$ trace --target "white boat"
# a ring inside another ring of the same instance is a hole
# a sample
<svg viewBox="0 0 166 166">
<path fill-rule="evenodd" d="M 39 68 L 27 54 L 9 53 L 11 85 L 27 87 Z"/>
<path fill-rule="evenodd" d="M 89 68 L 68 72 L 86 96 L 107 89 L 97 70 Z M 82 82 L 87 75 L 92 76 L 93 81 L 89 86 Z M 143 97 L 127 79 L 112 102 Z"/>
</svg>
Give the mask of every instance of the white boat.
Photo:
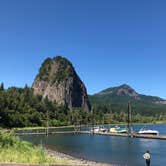
<svg viewBox="0 0 166 166">
<path fill-rule="evenodd" d="M 105 132 L 109 129 L 102 127 L 104 126 L 100 127 L 99 131 L 101 132 Z"/>
<path fill-rule="evenodd" d="M 142 127 L 144 128 L 141 128 L 139 132 L 138 133 L 138 134 L 151 135 L 159 135 L 159 132 L 156 130 L 152 130 L 146 128 L 146 127 Z"/>
<path fill-rule="evenodd" d="M 95 126 L 92 130 L 91 128 L 91 132 L 98 133 L 100 131 L 100 127 L 98 125 L 96 128 Z"/>
<path fill-rule="evenodd" d="M 96 126 L 98 127 L 93 127 L 95 128 L 91 129 L 91 132 L 97 133 L 102 132 L 106 132 L 108 130 L 102 126 L 103 127 Z"/>
</svg>

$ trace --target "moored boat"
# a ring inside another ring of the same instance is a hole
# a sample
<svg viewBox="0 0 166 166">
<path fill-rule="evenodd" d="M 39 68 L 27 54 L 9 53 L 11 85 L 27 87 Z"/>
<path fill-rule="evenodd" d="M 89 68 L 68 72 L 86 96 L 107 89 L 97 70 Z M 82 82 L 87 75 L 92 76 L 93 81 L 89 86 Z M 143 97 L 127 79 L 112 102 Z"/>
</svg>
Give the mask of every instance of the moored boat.
<svg viewBox="0 0 166 166">
<path fill-rule="evenodd" d="M 113 133 L 127 133 L 127 129 L 126 128 L 122 128 L 118 126 L 114 126 L 116 127 L 110 128 L 110 132 Z"/>
<path fill-rule="evenodd" d="M 92 132 L 96 133 L 100 131 L 100 127 L 98 126 L 93 128 L 92 127 L 91 132 Z"/>
<path fill-rule="evenodd" d="M 102 126 L 103 127 L 96 126 L 98 127 L 94 127 L 92 130 L 91 128 L 91 132 L 97 133 L 102 132 L 107 132 L 107 129 Z"/>
<path fill-rule="evenodd" d="M 102 126 L 102 128 L 101 126 L 99 130 L 101 131 L 99 132 L 107 132 L 108 130 L 108 129 Z"/>
<path fill-rule="evenodd" d="M 146 127 L 142 127 L 144 128 L 141 128 L 139 132 L 138 133 L 138 134 L 151 135 L 159 135 L 159 132 L 156 130 L 152 130 L 146 128 Z"/>
</svg>

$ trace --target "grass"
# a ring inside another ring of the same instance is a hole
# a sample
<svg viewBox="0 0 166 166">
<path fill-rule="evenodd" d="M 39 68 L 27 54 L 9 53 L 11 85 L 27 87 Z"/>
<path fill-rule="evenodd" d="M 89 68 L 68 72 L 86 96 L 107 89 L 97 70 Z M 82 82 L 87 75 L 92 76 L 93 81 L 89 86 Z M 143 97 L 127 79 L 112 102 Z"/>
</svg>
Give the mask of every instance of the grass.
<svg viewBox="0 0 166 166">
<path fill-rule="evenodd" d="M 163 121 L 156 121 L 155 124 L 166 124 L 166 120 L 161 120 Z"/>
<path fill-rule="evenodd" d="M 46 127 L 42 127 L 38 126 L 39 127 L 29 127 L 17 128 L 13 128 L 13 130 L 18 130 L 16 131 L 21 130 L 33 130 L 46 129 Z M 60 128 L 66 128 L 75 127 L 72 125 L 68 126 L 64 126 L 54 127 L 49 127 L 49 129 Z"/>
<path fill-rule="evenodd" d="M 23 141 L 19 138 L 14 136 L 14 135 L 9 133 L 5 133 L 1 131 L 0 134 L 0 162 L 3 163 L 19 163 L 38 164 L 54 164 L 63 165 L 72 164 L 72 162 L 66 159 L 56 158 L 50 157 L 41 146 L 37 147 L 30 143 L 25 141 Z"/>
</svg>

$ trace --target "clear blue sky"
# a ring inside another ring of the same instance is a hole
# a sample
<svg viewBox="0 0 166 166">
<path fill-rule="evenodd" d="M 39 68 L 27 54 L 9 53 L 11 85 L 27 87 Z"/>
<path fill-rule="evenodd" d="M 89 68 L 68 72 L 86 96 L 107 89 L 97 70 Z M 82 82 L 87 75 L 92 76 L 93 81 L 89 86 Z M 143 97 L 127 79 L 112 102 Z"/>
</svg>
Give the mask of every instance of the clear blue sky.
<svg viewBox="0 0 166 166">
<path fill-rule="evenodd" d="M 106 88 L 126 83 L 130 85 L 140 93 L 158 96 L 166 98 L 166 7 L 166 0 L 0 0 L 0 81 L 4 83 L 6 88 L 10 86 L 22 87 L 26 84 L 31 86 L 41 64 L 46 57 L 53 57 L 57 55 L 61 55 L 69 59 L 73 64 L 77 72 L 85 84 L 90 95 Z"/>
</svg>

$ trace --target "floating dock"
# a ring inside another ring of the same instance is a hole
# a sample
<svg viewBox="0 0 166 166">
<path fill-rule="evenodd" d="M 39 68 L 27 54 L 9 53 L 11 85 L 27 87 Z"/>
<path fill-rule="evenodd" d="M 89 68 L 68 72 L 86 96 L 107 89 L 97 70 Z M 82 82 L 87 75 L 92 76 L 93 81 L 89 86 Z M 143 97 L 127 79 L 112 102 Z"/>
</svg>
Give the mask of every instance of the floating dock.
<svg viewBox="0 0 166 166">
<path fill-rule="evenodd" d="M 166 140 L 166 135 L 148 135 L 138 134 L 134 134 L 133 137 L 138 138 L 152 139 L 155 139 Z"/>
<path fill-rule="evenodd" d="M 139 138 L 151 139 L 155 139 L 166 140 L 166 135 L 147 135 L 143 134 L 145 135 L 141 134 L 138 134 L 136 133 L 128 135 L 127 133 L 116 133 L 104 132 L 106 133 L 100 132 L 96 132 L 92 134 L 101 135 L 116 136 L 126 137 Z M 86 132 L 82 131 L 84 132 L 80 132 L 83 133 L 88 133 Z M 88 132 L 89 134 L 92 132 Z"/>
<path fill-rule="evenodd" d="M 48 134 L 45 132 L 28 132 L 20 133 L 22 132 L 18 133 L 16 131 L 15 135 L 19 136 L 32 135 L 46 135 Z M 55 132 L 50 132 L 48 133 L 49 135 L 60 134 L 74 134 L 79 133 L 81 132 L 71 131 L 57 131 Z"/>
<path fill-rule="evenodd" d="M 93 133 L 89 131 L 58 131 L 54 132 L 50 132 L 47 134 L 51 135 L 60 134 L 87 134 L 102 135 L 113 136 L 128 137 L 137 138 L 152 139 L 166 140 L 166 135 L 147 135 L 139 134 L 135 133 L 131 135 L 129 135 L 125 133 L 118 133 L 102 132 L 97 132 Z M 14 133 L 18 136 L 34 135 L 47 135 L 46 132 L 27 132 L 23 133 Z"/>
</svg>

